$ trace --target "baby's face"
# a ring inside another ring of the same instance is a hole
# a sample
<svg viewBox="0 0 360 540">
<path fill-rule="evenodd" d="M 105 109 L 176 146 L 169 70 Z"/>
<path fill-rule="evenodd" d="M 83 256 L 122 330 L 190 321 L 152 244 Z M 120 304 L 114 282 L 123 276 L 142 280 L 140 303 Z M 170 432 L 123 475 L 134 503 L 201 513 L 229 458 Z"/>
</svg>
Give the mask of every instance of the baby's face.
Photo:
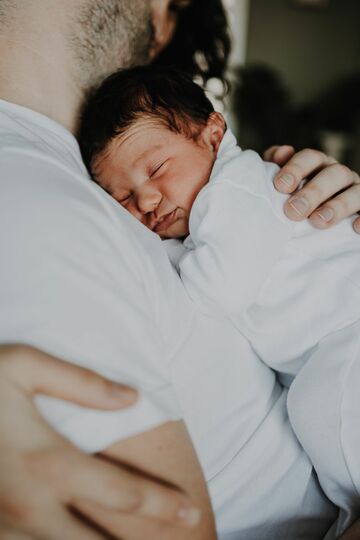
<svg viewBox="0 0 360 540">
<path fill-rule="evenodd" d="M 174 238 L 186 236 L 189 231 L 188 224 L 191 207 L 198 193 L 208 181 L 216 157 L 217 145 L 212 144 L 210 139 L 200 136 L 198 141 L 191 140 L 182 135 L 171 131 L 155 119 L 145 118 L 135 122 L 126 133 L 113 140 L 101 155 L 94 163 L 93 172 L 99 184 L 136 218 L 163 238 Z"/>
</svg>

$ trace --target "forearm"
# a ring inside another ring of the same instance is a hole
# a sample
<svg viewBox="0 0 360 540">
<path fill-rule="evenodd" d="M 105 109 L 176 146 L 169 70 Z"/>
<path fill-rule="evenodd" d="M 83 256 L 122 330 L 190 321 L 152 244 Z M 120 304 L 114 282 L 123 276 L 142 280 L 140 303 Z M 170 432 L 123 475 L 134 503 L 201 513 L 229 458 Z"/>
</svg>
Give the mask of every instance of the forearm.
<svg viewBox="0 0 360 540">
<path fill-rule="evenodd" d="M 126 463 L 132 469 L 140 469 L 150 476 L 166 484 L 174 485 L 184 492 L 201 512 L 201 519 L 195 527 L 185 530 L 179 527 L 128 515 L 123 515 L 119 526 L 125 540 L 142 540 L 146 537 L 161 540 L 215 540 L 216 536 L 214 518 L 207 489 L 202 472 L 185 426 L 183 422 L 170 422 L 158 428 L 129 439 L 119 442 L 104 452 L 105 458 Z M 95 509 L 98 522 L 106 518 L 106 514 L 99 509 Z M 156 506 L 156 499 L 149 500 L 147 504 Z M 198 519 L 197 514 L 193 513 L 193 520 Z"/>
<path fill-rule="evenodd" d="M 187 509 L 191 516 L 196 512 L 188 499 L 180 492 L 154 482 L 142 474 L 130 471 L 119 463 L 113 465 L 82 453 L 53 431 L 40 417 L 33 403 L 32 396 L 38 392 L 73 401 L 83 406 L 108 410 L 117 409 L 134 401 L 136 394 L 129 389 L 110 382 L 91 372 L 53 358 L 35 349 L 23 346 L 0 346 L 0 527 L 0 537 L 39 538 L 90 540 L 99 540 L 104 537 L 97 534 L 91 525 L 96 522 L 95 512 L 86 512 L 86 504 L 105 509 L 106 519 L 97 523 L 107 527 L 113 538 L 129 539 L 120 534 L 120 528 L 112 525 L 131 513 L 139 513 L 143 518 L 169 521 L 188 528 L 190 522 L 183 513 L 182 523 L 177 516 L 179 509 Z M 69 507 L 75 508 L 91 519 L 85 526 L 68 511 Z"/>
</svg>

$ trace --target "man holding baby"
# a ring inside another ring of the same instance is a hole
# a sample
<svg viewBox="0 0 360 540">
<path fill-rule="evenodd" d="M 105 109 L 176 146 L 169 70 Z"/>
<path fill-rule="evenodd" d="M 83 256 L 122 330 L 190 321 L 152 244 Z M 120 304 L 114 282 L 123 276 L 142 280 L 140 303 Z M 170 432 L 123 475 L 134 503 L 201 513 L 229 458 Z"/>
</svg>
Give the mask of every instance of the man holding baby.
<svg viewBox="0 0 360 540">
<path fill-rule="evenodd" d="M 294 539 L 288 522 L 303 495 L 310 497 L 301 517 L 294 518 L 293 531 L 309 531 L 313 521 L 316 534 L 326 530 L 334 517 L 333 509 L 323 496 L 312 473 L 311 466 L 292 434 L 286 415 L 285 394 L 270 370 L 258 362 L 244 340 L 223 321 L 205 319 L 191 305 L 170 265 L 159 239 L 128 216 L 105 192 L 90 182 L 74 137 L 82 105 L 88 91 L 116 68 L 146 62 L 152 41 L 152 13 L 162 14 L 167 2 L 72 0 L 28 0 L 0 0 L 0 95 L 1 241 L 2 256 L 1 275 L 0 342 L 5 345 L 1 359 L 1 419 L 0 530 L 3 538 L 103 539 L 105 532 L 119 538 L 211 539 L 216 535 L 208 488 L 221 530 L 228 535 L 239 508 L 227 505 L 226 492 L 234 472 L 241 474 L 250 466 L 248 500 L 242 502 L 243 521 L 248 514 L 246 538 L 271 538 L 266 512 L 251 515 L 251 507 L 268 503 L 268 512 L 275 517 L 271 534 L 277 539 L 284 529 Z M 306 174 L 327 164 L 329 158 L 310 150 L 287 163 L 287 172 Z M 239 451 L 246 446 L 256 453 L 277 429 L 282 435 L 258 471 L 266 486 L 256 477 L 253 459 Z M 134 402 L 132 390 L 106 386 L 102 379 L 57 360 L 72 362 L 121 383 L 139 388 L 139 398 L 134 406 L 119 412 L 116 407 Z M 290 500 L 284 515 L 280 515 L 281 495 L 306 476 L 306 481 Z M 36 398 L 42 415 L 65 439 L 51 430 L 32 405 L 33 394 L 46 394 L 78 403 L 70 404 L 43 397 Z M 339 168 L 336 192 L 354 182 L 353 172 Z M 303 193 L 311 198 L 309 212 L 330 196 L 327 192 L 316 201 L 310 186 Z M 226 355 L 229 364 L 219 386 L 218 359 Z M 284 457 L 280 466 L 271 467 L 271 457 L 281 450 Z M 245 407 L 256 398 L 256 417 L 249 418 Z M 261 432 L 257 427 L 266 417 L 268 422 Z M 97 457 L 87 457 L 70 443 Z M 228 464 L 238 461 L 238 469 L 231 471 Z M 327 169 L 320 174 L 322 186 Z"/>
</svg>

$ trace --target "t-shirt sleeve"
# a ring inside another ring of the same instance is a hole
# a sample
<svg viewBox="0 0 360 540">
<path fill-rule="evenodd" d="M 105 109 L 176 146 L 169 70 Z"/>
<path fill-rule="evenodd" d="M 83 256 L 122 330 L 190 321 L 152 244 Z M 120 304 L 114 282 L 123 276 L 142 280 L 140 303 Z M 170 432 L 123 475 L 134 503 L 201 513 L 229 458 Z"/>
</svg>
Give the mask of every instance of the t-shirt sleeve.
<svg viewBox="0 0 360 540">
<path fill-rule="evenodd" d="M 201 191 L 192 209 L 190 220 L 190 235 L 185 242 L 187 249 L 178 266 L 182 280 L 191 298 L 205 310 L 222 315 L 228 315 L 245 310 L 255 299 L 270 270 L 274 265 L 283 251 L 290 231 L 278 217 L 266 195 L 266 189 L 258 189 L 261 179 L 256 183 L 254 178 L 254 190 L 246 187 L 246 171 L 242 173 L 245 177 L 242 182 L 237 184 L 225 178 L 220 181 L 211 183 Z"/>
<path fill-rule="evenodd" d="M 49 422 L 61 433 L 85 450 L 95 452 L 122 438 L 133 435 L 180 416 L 178 406 L 167 374 L 164 341 L 160 329 L 157 295 L 151 276 L 154 271 L 148 261 L 147 253 L 137 241 L 128 215 L 86 179 L 73 177 L 54 165 L 24 156 L 7 155 L 3 154 L 0 161 L 1 196 L 0 201 L 0 238 L 1 254 L 0 277 L 0 342 L 29 344 L 62 359 L 89 368 L 114 380 L 135 386 L 140 392 L 139 402 L 128 410 L 109 412 L 95 411 L 41 396 L 37 401 L 41 411 Z M 21 163 L 21 167 L 16 166 L 16 159 Z"/>
</svg>

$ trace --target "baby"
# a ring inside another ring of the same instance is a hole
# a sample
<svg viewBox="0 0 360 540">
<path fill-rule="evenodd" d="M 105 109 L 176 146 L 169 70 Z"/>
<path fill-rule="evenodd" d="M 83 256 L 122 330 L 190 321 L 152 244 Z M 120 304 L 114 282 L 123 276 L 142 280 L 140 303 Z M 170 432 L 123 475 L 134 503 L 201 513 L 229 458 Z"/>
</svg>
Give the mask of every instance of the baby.
<svg viewBox="0 0 360 540">
<path fill-rule="evenodd" d="M 186 75 L 170 68 L 137 67 L 119 72 L 108 78 L 90 100 L 83 115 L 80 139 L 84 159 L 95 180 L 139 221 L 163 238 L 178 238 L 185 239 L 172 259 L 190 296 L 203 310 L 212 315 L 225 316 L 247 337 L 262 360 L 291 379 L 300 369 L 313 349 L 322 338 L 360 319 L 360 253 L 358 241 L 348 220 L 327 231 L 319 231 L 306 222 L 293 223 L 284 216 L 283 206 L 286 196 L 275 191 L 272 181 L 278 169 L 276 165 L 264 162 L 253 150 L 241 151 L 221 114 L 217 113 L 201 88 Z"/>
<path fill-rule="evenodd" d="M 171 249 L 172 260 L 190 296 L 209 316 L 226 317 L 249 341 L 262 360 L 280 373 L 283 381 L 289 383 L 306 364 L 320 342 L 338 331 L 352 331 L 360 317 L 360 252 L 358 240 L 348 220 L 326 231 L 315 230 L 308 222 L 289 222 L 282 211 L 286 196 L 275 191 L 272 181 L 278 169 L 275 165 L 264 162 L 253 150 L 241 151 L 221 115 L 216 112 L 202 89 L 187 76 L 172 69 L 139 67 L 119 72 L 108 78 L 90 99 L 84 112 L 80 132 L 80 142 L 84 159 L 95 180 L 140 222 L 164 239 L 180 239 L 176 250 Z M 330 483 L 324 474 L 320 479 L 327 494 L 338 506 L 342 506 L 344 492 L 357 501 L 359 488 L 350 473 L 351 466 L 344 462 L 342 474 L 329 467 Z M 342 393 L 344 388 L 335 368 L 325 375 L 328 384 Z M 336 418 L 331 425 L 336 440 L 347 447 Z M 345 355 L 340 364 L 345 365 L 353 359 Z M 360 403 L 358 398 L 352 412 L 359 410 Z M 353 470 L 360 470 L 356 461 Z M 356 447 L 353 455 L 359 455 Z"/>
</svg>

